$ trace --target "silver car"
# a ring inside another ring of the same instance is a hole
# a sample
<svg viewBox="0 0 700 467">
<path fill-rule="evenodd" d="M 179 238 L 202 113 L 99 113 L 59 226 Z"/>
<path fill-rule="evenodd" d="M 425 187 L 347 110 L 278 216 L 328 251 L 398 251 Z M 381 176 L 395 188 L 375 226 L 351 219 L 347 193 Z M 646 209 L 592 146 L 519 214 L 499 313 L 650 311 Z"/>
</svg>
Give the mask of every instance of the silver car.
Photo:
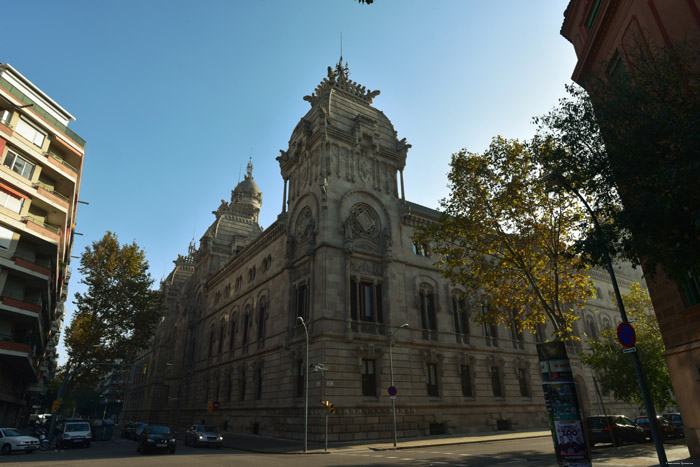
<svg viewBox="0 0 700 467">
<path fill-rule="evenodd" d="M 39 448 L 40 444 L 37 438 L 25 435 L 15 428 L 0 428 L 0 450 L 4 455 L 8 455 L 12 452 L 24 452 L 28 454 Z"/>
<path fill-rule="evenodd" d="M 199 446 L 211 446 L 219 448 L 223 445 L 223 437 L 214 425 L 193 425 L 186 431 L 184 440 L 186 445 Z"/>
</svg>

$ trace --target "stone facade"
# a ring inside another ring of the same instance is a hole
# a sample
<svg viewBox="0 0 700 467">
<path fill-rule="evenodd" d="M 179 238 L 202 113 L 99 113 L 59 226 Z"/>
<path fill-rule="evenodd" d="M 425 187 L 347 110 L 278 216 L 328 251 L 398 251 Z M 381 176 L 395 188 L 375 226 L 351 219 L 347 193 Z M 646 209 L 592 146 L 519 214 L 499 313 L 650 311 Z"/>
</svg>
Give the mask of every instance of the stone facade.
<svg viewBox="0 0 700 467">
<path fill-rule="evenodd" d="M 196 248 L 191 244 L 188 256 L 180 256 L 163 286 L 167 296 L 167 311 L 150 348 L 133 374 L 123 419 L 160 420 L 175 425 L 179 431 L 193 422 L 215 423 L 222 430 L 303 439 L 306 334 L 297 317 L 301 317 L 308 327 L 308 362 L 314 370 L 309 375 L 309 439 L 322 441 L 325 409 L 319 401 L 330 400 L 336 409 L 329 422 L 329 441 L 390 438 L 392 433 L 391 402 L 386 391 L 393 381 L 397 389 L 396 412 L 399 437 L 547 427 L 534 335 L 479 324 L 460 311 L 459 290 L 438 274 L 428 245 L 415 245 L 412 236 L 419 223 L 436 219 L 438 212 L 405 200 L 402 174 L 410 145 L 399 139 L 388 117 L 370 105 L 377 94 L 348 79 L 347 67 L 339 63 L 307 99 L 312 107 L 292 132 L 288 147 L 277 159 L 285 185 L 283 211 L 265 231 L 256 223 L 263 196 L 253 180 L 251 163 L 244 179 L 214 213 L 216 219 Z M 598 329 L 604 325 L 600 315 L 591 313 Z M 578 364 L 580 382 L 590 381 Z"/>
</svg>

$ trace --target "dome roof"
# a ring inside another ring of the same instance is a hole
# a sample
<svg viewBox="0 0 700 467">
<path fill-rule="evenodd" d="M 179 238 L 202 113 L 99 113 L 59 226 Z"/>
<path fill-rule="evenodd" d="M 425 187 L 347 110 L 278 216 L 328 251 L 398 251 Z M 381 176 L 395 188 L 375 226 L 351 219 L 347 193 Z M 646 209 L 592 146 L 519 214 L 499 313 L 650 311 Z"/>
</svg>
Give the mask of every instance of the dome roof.
<svg viewBox="0 0 700 467">
<path fill-rule="evenodd" d="M 246 175 L 242 181 L 234 188 L 233 192 L 236 194 L 246 194 L 256 196 L 262 193 L 257 184 L 254 182 L 253 178 Z"/>
</svg>

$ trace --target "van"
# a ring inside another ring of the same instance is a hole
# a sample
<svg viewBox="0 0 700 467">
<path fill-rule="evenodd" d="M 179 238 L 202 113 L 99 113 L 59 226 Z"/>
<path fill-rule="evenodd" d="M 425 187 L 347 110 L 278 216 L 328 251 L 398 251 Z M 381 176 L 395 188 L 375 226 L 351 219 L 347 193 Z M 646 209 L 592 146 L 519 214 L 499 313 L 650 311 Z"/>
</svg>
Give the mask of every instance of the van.
<svg viewBox="0 0 700 467">
<path fill-rule="evenodd" d="M 90 447 L 92 437 L 90 425 L 88 421 L 80 419 L 67 419 L 60 422 L 56 428 L 56 447 L 59 449 L 80 445 L 86 447 Z"/>
</svg>

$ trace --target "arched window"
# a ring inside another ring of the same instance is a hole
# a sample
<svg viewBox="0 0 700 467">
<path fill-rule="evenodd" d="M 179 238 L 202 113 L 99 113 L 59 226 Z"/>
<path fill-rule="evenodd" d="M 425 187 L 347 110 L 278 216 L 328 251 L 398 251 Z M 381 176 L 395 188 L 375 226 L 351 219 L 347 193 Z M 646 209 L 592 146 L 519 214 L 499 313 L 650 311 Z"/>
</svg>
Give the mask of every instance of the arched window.
<svg viewBox="0 0 700 467">
<path fill-rule="evenodd" d="M 419 301 L 421 324 L 423 331 L 423 339 L 437 340 L 437 324 L 436 301 L 436 297 L 433 287 L 424 283 L 420 285 L 419 294 Z"/>
<path fill-rule="evenodd" d="M 469 312 L 466 298 L 462 296 L 460 292 L 455 291 L 452 296 L 452 302 L 454 322 L 456 338 L 457 342 L 468 344 L 470 331 L 469 324 Z"/>
<path fill-rule="evenodd" d="M 236 321 L 236 315 L 232 313 L 230 317 L 230 329 L 229 350 L 232 352 L 236 351 L 235 350 L 235 345 Z"/>
<path fill-rule="evenodd" d="M 213 356 L 214 345 L 215 339 L 215 327 L 214 323 L 212 323 L 210 331 L 209 353 L 209 357 Z"/>
<path fill-rule="evenodd" d="M 223 349 L 223 345 L 225 337 L 225 329 L 226 331 L 225 324 L 225 320 L 226 319 L 222 318 L 220 324 L 220 333 L 218 345 L 218 354 L 221 354 Z"/>
<path fill-rule="evenodd" d="M 260 349 L 264 347 L 265 333 L 267 313 L 267 301 L 264 297 L 259 301 L 258 314 L 258 348 Z"/>
<path fill-rule="evenodd" d="M 243 321 L 242 338 L 242 352 L 247 354 L 248 337 L 248 333 L 250 317 L 250 307 L 251 306 L 247 305 L 244 311 Z"/>
</svg>

